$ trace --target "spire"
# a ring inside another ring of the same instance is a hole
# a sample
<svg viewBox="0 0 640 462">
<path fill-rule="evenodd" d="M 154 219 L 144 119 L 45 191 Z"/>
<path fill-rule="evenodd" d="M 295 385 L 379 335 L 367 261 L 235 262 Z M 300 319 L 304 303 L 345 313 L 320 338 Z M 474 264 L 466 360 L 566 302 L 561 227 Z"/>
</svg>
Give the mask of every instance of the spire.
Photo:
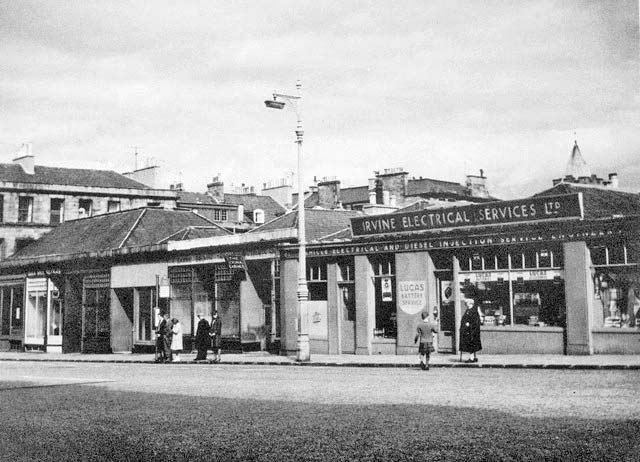
<svg viewBox="0 0 640 462">
<path fill-rule="evenodd" d="M 566 175 L 570 175 L 577 179 L 577 178 L 582 177 L 590 177 L 591 173 L 589 167 L 584 159 L 578 146 L 577 141 L 575 141 L 569 161 L 566 168 Z"/>
</svg>

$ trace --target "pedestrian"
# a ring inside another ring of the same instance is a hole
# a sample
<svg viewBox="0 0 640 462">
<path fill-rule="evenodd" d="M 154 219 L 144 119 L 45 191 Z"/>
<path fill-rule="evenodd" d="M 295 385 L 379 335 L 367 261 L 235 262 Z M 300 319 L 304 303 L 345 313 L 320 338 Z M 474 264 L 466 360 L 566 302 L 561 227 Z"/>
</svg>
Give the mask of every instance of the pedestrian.
<svg viewBox="0 0 640 462">
<path fill-rule="evenodd" d="M 462 360 L 462 352 L 466 352 L 470 354 L 466 362 L 478 362 L 476 352 L 482 349 L 480 334 L 480 330 L 481 320 L 473 299 L 469 298 L 465 300 L 466 310 L 461 319 L 460 334 L 460 360 Z"/>
<path fill-rule="evenodd" d="M 156 331 L 157 335 L 156 342 L 156 352 L 157 350 L 156 362 L 168 362 L 171 358 L 171 352 L 170 348 L 171 340 L 171 330 L 172 324 L 169 319 L 169 315 L 166 311 L 161 314 L 161 320 Z"/>
<path fill-rule="evenodd" d="M 172 362 L 180 362 L 180 354 L 183 348 L 182 329 L 180 322 L 177 318 L 172 318 L 172 335 L 171 344 Z"/>
<path fill-rule="evenodd" d="M 213 315 L 209 333 L 212 341 L 212 348 L 215 356 L 213 362 L 216 363 L 220 363 L 221 359 L 221 326 L 222 328 L 221 320 L 218 315 L 217 310 Z"/>
<path fill-rule="evenodd" d="M 435 321 L 430 320 L 429 312 L 425 311 L 421 313 L 421 320 L 417 327 L 417 332 L 413 342 L 415 343 L 419 341 L 419 349 L 420 367 L 424 370 L 429 370 L 430 354 L 435 351 L 433 344 L 433 335 L 438 332 L 438 327 Z"/>
<path fill-rule="evenodd" d="M 199 320 L 197 324 L 197 328 L 196 332 L 195 343 L 197 351 L 197 355 L 194 361 L 202 361 L 206 360 L 208 350 L 211 344 L 211 339 L 209 335 L 210 325 L 206 318 L 202 314 L 198 314 L 197 317 Z"/>
</svg>

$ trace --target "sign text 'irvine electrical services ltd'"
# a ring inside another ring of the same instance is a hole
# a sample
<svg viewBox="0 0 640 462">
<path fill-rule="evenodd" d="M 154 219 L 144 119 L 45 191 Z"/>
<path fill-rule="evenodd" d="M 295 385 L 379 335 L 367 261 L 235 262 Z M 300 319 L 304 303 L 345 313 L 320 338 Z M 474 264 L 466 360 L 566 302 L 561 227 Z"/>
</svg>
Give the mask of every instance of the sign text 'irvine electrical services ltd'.
<svg viewBox="0 0 640 462">
<path fill-rule="evenodd" d="M 408 212 L 353 218 L 351 220 L 353 236 L 357 236 L 460 227 L 515 223 L 531 221 L 566 218 L 583 218 L 583 213 L 581 193 L 564 195 L 540 197 L 516 200 L 469 205 L 436 209 L 428 209 Z"/>
</svg>

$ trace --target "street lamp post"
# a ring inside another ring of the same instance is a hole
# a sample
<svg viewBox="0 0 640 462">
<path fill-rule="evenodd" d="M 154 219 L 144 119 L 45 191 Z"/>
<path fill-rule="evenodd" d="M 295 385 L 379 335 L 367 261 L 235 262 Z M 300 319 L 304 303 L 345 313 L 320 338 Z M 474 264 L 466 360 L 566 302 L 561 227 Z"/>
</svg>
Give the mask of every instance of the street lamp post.
<svg viewBox="0 0 640 462">
<path fill-rule="evenodd" d="M 287 95 L 274 92 L 272 100 L 266 100 L 265 104 L 268 108 L 277 109 L 283 109 L 288 102 L 294 110 L 297 118 L 297 124 L 295 129 L 298 160 L 298 262 L 297 297 L 298 301 L 297 314 L 297 361 L 310 361 L 310 350 L 308 330 L 308 322 L 306 309 L 306 302 L 309 296 L 306 277 L 306 244 L 305 221 L 303 166 L 303 156 L 302 145 L 304 132 L 301 114 L 301 84 L 298 80 L 296 84 L 297 95 Z"/>
</svg>

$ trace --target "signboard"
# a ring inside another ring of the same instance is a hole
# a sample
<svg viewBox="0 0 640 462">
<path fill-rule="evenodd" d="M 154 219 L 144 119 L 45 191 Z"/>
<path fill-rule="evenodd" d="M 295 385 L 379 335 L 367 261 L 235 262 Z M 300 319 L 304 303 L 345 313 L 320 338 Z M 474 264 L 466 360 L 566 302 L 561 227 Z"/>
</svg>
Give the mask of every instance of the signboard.
<svg viewBox="0 0 640 462">
<path fill-rule="evenodd" d="M 382 301 L 385 302 L 393 302 L 392 283 L 391 278 L 385 277 L 386 278 L 381 278 L 381 283 Z"/>
<path fill-rule="evenodd" d="M 162 298 L 169 298 L 170 296 L 170 285 L 168 277 L 162 277 L 160 278 L 159 287 L 159 297 Z"/>
<path fill-rule="evenodd" d="M 554 219 L 583 218 L 582 198 L 581 193 L 574 194 L 542 197 L 488 203 L 446 208 L 433 209 L 391 214 L 352 218 L 351 223 L 353 236 L 358 236 L 439 229 L 527 222 Z"/>
<path fill-rule="evenodd" d="M 225 256 L 225 260 L 230 270 L 234 271 L 237 270 L 244 270 L 245 266 L 244 256 L 237 254 L 235 255 L 229 255 Z"/>
<path fill-rule="evenodd" d="M 402 281 L 398 283 L 398 306 L 406 313 L 412 315 L 416 314 L 423 310 L 426 306 L 426 285 L 425 281 Z"/>
<path fill-rule="evenodd" d="M 468 248 L 482 246 L 520 244 L 546 242 L 559 242 L 603 238 L 611 238 L 625 235 L 624 230 L 607 228 L 603 228 L 574 231 L 546 231 L 542 230 L 530 231 L 522 231 L 492 235 L 443 238 L 435 238 L 405 241 L 349 244 L 332 247 L 307 248 L 307 256 L 317 257 L 324 256 L 353 255 L 396 252 L 426 251 L 436 249 L 447 249 Z M 284 253 L 289 259 L 298 254 L 294 251 Z"/>
</svg>

